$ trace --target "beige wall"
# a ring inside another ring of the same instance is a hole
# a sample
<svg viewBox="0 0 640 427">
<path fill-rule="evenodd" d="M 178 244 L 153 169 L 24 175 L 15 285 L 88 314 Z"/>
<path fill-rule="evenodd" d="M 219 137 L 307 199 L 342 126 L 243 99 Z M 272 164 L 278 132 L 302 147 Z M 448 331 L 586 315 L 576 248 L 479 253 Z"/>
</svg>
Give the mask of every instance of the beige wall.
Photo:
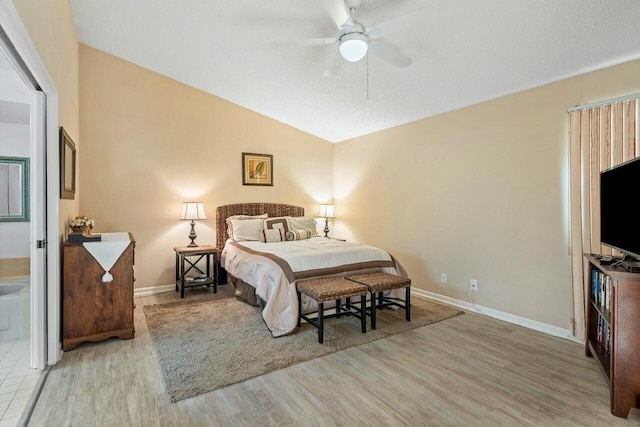
<svg viewBox="0 0 640 427">
<path fill-rule="evenodd" d="M 76 30 L 68 0 L 14 0 L 13 3 L 54 83 L 58 92 L 59 102 L 59 124 L 64 127 L 67 132 L 74 141 L 80 153 L 79 102 L 78 89 L 79 75 L 79 47 Z M 79 206 L 79 192 L 80 184 L 78 176 L 77 183 L 78 192 L 74 200 L 59 200 L 59 222 L 61 242 L 66 233 L 66 225 L 69 218 L 77 214 Z M 55 194 L 48 197 L 59 197 L 59 194 Z M 57 179 L 51 175 L 48 179 Z"/>
<path fill-rule="evenodd" d="M 334 174 L 337 224 L 335 235 L 385 248 L 398 258 L 412 278 L 415 287 L 467 302 L 470 278 L 480 281 L 474 301 L 480 305 L 568 329 L 572 315 L 570 261 L 568 253 L 567 146 L 567 108 L 579 104 L 640 92 L 640 60 L 570 79 L 337 144 L 334 155 Z M 441 273 L 448 273 L 448 285 L 440 284 Z"/>
<path fill-rule="evenodd" d="M 171 284 L 174 279 L 174 247 L 188 244 L 189 224 L 178 219 L 183 201 L 196 200 L 205 202 L 208 218 L 196 224 L 197 244 L 215 244 L 215 206 L 243 202 L 276 202 L 296 204 L 305 207 L 309 215 L 316 215 L 320 203 L 331 198 L 333 186 L 332 169 L 333 144 L 307 134 L 288 126 L 85 45 L 80 46 L 80 90 L 82 151 L 80 156 L 82 193 L 81 213 L 96 218 L 96 232 L 130 231 L 136 239 L 136 288 Z M 274 155 L 274 187 L 243 186 L 241 179 L 241 152 L 265 153 Z"/>
</svg>

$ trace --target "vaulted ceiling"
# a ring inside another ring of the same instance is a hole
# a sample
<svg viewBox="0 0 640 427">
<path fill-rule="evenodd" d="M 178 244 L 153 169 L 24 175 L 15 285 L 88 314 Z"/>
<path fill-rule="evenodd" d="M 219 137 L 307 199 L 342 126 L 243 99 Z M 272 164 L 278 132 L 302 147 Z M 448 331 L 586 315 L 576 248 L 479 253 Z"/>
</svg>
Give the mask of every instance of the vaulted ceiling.
<svg viewBox="0 0 640 427">
<path fill-rule="evenodd" d="M 347 5 L 356 6 L 355 19 L 362 24 L 369 39 L 369 54 L 359 62 L 348 62 L 338 56 L 338 42 L 319 45 L 303 45 L 302 38 L 339 38 L 340 30 L 335 21 L 346 16 L 340 0 L 70 0 L 80 42 L 167 76 L 332 142 L 345 140 L 640 57 L 640 6 L 636 0 L 347 0 Z"/>
</svg>

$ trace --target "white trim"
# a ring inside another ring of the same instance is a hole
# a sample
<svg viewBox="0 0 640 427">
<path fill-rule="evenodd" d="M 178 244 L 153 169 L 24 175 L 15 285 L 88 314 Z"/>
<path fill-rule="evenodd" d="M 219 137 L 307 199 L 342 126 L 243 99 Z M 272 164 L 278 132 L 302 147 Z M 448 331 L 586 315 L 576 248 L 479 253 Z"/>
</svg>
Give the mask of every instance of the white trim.
<svg viewBox="0 0 640 427">
<path fill-rule="evenodd" d="M 562 328 L 508 313 L 470 303 L 412 287 L 411 293 L 419 296 L 438 301 L 477 313 L 542 332 L 550 335 L 568 339 L 572 341 L 577 342 L 584 345 L 584 341 L 573 336 L 571 330 Z"/>
<path fill-rule="evenodd" d="M 62 356 L 60 333 L 60 238 L 58 221 L 59 213 L 59 191 L 58 184 L 59 180 L 58 145 L 58 93 L 56 87 L 16 10 L 12 0 L 0 0 L 0 26 L 15 49 L 15 53 L 19 56 L 46 97 L 46 138 L 47 192 L 48 196 L 47 201 L 47 291 L 47 363 L 51 365 L 56 363 Z"/>
<path fill-rule="evenodd" d="M 53 365 L 62 358 L 61 333 L 61 321 L 60 317 L 61 309 L 61 286 L 60 282 L 61 274 L 61 267 L 60 250 L 61 240 L 58 221 L 59 215 L 59 153 L 58 96 L 56 91 L 53 95 L 47 95 L 47 192 L 49 196 L 47 200 L 47 253 L 48 261 L 47 294 L 47 342 L 48 364 Z"/>
<path fill-rule="evenodd" d="M 610 104 L 618 103 L 640 98 L 640 93 L 636 93 L 634 94 L 628 95 L 590 103 L 575 106 L 567 109 L 567 112 L 571 112 L 589 109 L 605 105 Z"/>
<path fill-rule="evenodd" d="M 46 335 L 47 329 L 46 325 L 47 313 L 46 279 L 47 273 L 46 246 L 39 248 L 35 241 L 46 241 L 46 164 L 46 105 L 46 97 L 42 92 L 31 87 L 30 102 L 31 176 L 31 225 L 30 262 L 31 270 L 30 315 L 30 338 L 31 368 L 42 369 L 46 367 L 47 355 L 46 346 L 47 340 Z"/>
<path fill-rule="evenodd" d="M 134 288 L 134 297 L 148 296 L 164 292 L 175 290 L 175 284 L 171 284 L 167 285 L 163 285 L 150 287 L 138 288 Z"/>
</svg>

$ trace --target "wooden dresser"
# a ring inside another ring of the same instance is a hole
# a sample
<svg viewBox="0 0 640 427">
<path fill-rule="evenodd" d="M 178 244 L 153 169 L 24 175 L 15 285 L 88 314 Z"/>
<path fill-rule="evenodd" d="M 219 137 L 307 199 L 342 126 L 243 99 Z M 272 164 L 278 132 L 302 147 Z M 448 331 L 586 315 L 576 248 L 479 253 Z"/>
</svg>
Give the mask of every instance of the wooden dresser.
<svg viewBox="0 0 640 427">
<path fill-rule="evenodd" d="M 87 341 L 99 341 L 113 337 L 132 339 L 135 333 L 133 317 L 134 303 L 133 299 L 134 277 L 134 262 L 135 242 L 133 236 L 129 233 L 130 242 L 109 271 L 113 278 L 112 282 L 103 282 L 102 278 L 105 271 L 101 266 L 82 244 L 65 242 L 63 248 L 62 314 L 62 350 L 70 350 Z"/>
</svg>

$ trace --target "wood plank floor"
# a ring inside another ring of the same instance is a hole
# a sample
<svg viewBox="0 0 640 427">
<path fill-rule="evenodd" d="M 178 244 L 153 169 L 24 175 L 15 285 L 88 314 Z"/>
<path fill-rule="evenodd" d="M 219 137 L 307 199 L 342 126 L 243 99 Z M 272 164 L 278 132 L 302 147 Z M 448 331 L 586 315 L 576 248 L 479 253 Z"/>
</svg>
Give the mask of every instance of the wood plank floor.
<svg viewBox="0 0 640 427">
<path fill-rule="evenodd" d="M 610 415 L 608 388 L 594 361 L 585 357 L 582 345 L 476 314 L 468 313 L 405 333 L 293 366 L 250 380 L 176 403 L 170 403 L 166 395 L 141 306 L 175 300 L 175 292 L 136 299 L 135 320 L 136 338 L 128 341 L 113 339 L 101 343 L 85 344 L 64 354 L 63 359 L 52 368 L 28 426 L 338 426 L 601 426 L 640 426 L 640 411 L 633 408 L 627 420 Z M 212 290 L 188 289 L 184 298 L 211 298 Z M 219 287 L 219 292 L 231 292 L 231 285 Z"/>
</svg>

